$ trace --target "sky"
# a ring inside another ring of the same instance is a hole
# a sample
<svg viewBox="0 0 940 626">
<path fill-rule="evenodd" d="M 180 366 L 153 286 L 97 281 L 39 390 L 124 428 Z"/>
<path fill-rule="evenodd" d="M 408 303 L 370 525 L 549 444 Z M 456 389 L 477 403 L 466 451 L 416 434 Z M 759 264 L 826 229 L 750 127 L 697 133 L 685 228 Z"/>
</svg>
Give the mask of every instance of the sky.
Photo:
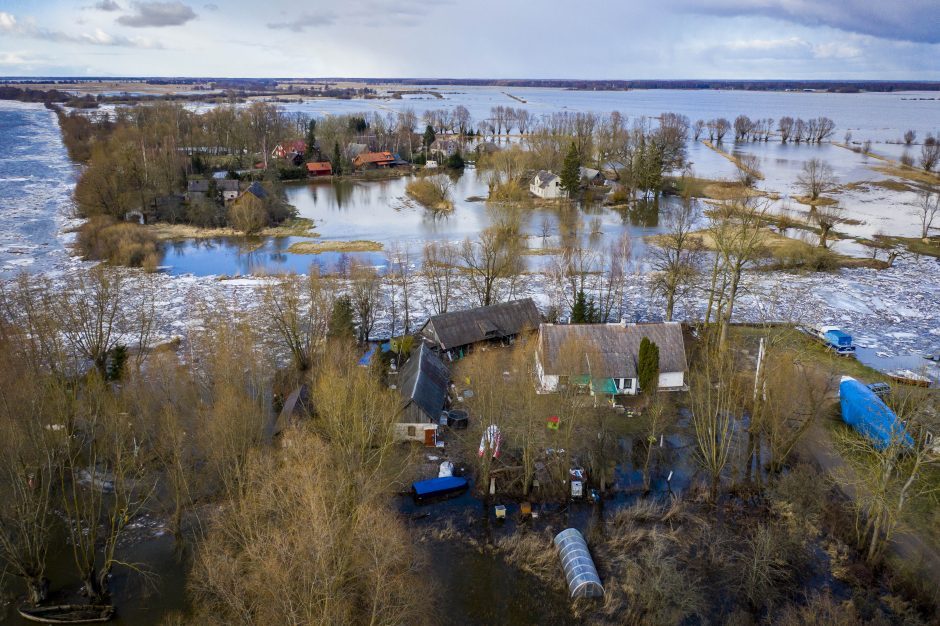
<svg viewBox="0 0 940 626">
<path fill-rule="evenodd" d="M 940 0 L 538 0 L 157 0 L 0 0 L 0 76 L 120 76 L 530 78 L 631 79 L 845 79 L 940 80 Z"/>
</svg>

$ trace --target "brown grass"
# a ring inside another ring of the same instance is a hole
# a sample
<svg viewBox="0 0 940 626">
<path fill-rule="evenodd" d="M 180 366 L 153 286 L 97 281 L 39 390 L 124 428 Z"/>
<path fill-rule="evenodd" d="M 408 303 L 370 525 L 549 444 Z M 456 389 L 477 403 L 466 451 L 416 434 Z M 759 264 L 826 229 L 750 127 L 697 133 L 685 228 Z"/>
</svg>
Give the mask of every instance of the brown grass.
<svg viewBox="0 0 940 626">
<path fill-rule="evenodd" d="M 375 252 L 383 250 L 383 245 L 377 242 L 365 240 L 353 240 L 349 241 L 333 240 L 328 241 L 304 241 L 296 242 L 288 248 L 288 252 L 295 254 L 318 254 L 326 252 Z"/>
<path fill-rule="evenodd" d="M 407 195 L 429 209 L 437 211 L 449 211 L 453 209 L 453 203 L 450 198 L 449 188 L 447 184 L 447 180 L 437 176 L 424 178 L 417 178 L 408 182 L 406 186 L 406 191 Z"/>
<path fill-rule="evenodd" d="M 83 256 L 90 259 L 101 260 L 117 265 L 132 267 L 142 267 L 148 271 L 155 271 L 159 261 L 159 252 L 156 239 L 143 227 L 137 224 L 128 222 L 118 222 L 111 218 L 103 216 L 97 216 L 90 219 L 78 229 L 76 245 Z"/>
<path fill-rule="evenodd" d="M 799 203 L 811 206 L 828 206 L 838 204 L 838 200 L 832 198 L 821 196 L 814 200 L 807 196 L 794 196 L 793 199 Z"/>
<path fill-rule="evenodd" d="M 239 237 L 244 236 L 242 232 L 230 227 L 210 228 L 205 228 L 184 224 L 155 223 L 142 227 L 157 241 L 175 241 L 193 239 L 210 239 L 224 237 Z M 315 237 L 320 236 L 312 230 L 315 228 L 314 221 L 306 218 L 292 218 L 278 226 L 264 228 L 255 235 L 265 237 L 285 237 L 292 236 Z"/>
<path fill-rule="evenodd" d="M 842 143 L 834 142 L 833 145 L 865 155 L 882 162 L 886 165 L 873 165 L 869 167 L 875 171 L 920 183 L 935 184 L 940 183 L 940 173 L 929 172 L 919 168 L 908 166 L 887 157 L 870 152 L 858 151 Z"/>
<path fill-rule="evenodd" d="M 903 245 L 912 253 L 936 257 L 940 257 L 940 236 L 934 236 L 929 238 L 926 242 L 918 237 L 901 237 L 882 235 L 875 235 L 875 241 L 880 244 L 884 244 L 890 247 L 894 246 Z"/>
</svg>

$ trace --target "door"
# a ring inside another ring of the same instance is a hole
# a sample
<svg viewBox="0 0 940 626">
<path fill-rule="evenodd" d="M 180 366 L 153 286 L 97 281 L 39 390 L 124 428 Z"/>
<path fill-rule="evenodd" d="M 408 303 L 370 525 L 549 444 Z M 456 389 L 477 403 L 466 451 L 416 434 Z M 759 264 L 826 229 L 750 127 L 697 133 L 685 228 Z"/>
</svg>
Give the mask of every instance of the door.
<svg viewBox="0 0 940 626">
<path fill-rule="evenodd" d="M 429 428 L 424 430 L 424 442 L 425 446 L 431 447 L 435 447 L 435 430 Z"/>
</svg>

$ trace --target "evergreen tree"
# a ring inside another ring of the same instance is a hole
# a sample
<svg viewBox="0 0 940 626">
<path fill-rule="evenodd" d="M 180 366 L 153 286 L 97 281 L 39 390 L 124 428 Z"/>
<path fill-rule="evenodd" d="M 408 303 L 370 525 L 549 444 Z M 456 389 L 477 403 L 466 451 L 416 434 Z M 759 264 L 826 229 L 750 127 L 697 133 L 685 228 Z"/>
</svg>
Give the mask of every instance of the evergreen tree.
<svg viewBox="0 0 940 626">
<path fill-rule="evenodd" d="M 576 295 L 575 303 L 572 308 L 570 323 L 575 324 L 582 324 L 588 322 L 588 312 L 585 295 L 583 291 L 579 290 Z"/>
<path fill-rule="evenodd" d="M 352 339 L 355 335 L 354 313 L 352 303 L 349 296 L 344 295 L 340 297 L 335 301 L 331 312 L 331 316 L 328 329 L 328 336 L 331 338 L 346 339 Z"/>
<path fill-rule="evenodd" d="M 600 313 L 596 305 L 593 295 L 588 302 L 585 314 L 586 323 L 600 323 Z"/>
<path fill-rule="evenodd" d="M 311 159 L 315 153 L 316 139 L 316 119 L 311 119 L 308 126 L 306 137 L 306 153 L 305 155 L 307 159 Z"/>
<path fill-rule="evenodd" d="M 119 344 L 110 351 L 105 378 L 109 381 L 117 381 L 122 378 L 128 355 L 126 346 Z"/>
<path fill-rule="evenodd" d="M 423 137 L 424 145 L 426 149 L 429 149 L 431 145 L 436 139 L 436 135 L 433 127 L 429 124 L 424 132 Z"/>
<path fill-rule="evenodd" d="M 334 147 L 332 163 L 332 171 L 334 175 L 342 175 L 343 171 L 342 160 L 340 149 L 338 142 L 334 142 Z"/>
<path fill-rule="evenodd" d="M 658 384 L 659 370 L 659 349 L 657 345 L 646 337 L 641 340 L 639 351 L 638 360 L 638 374 L 640 390 L 646 393 L 655 393 Z"/>
<path fill-rule="evenodd" d="M 572 142 L 565 157 L 562 170 L 560 176 L 561 182 L 561 186 L 568 194 L 571 197 L 576 194 L 580 186 L 580 157 L 574 143 Z"/>
<path fill-rule="evenodd" d="M 448 158 L 446 163 L 446 167 L 453 169 L 462 169 L 465 167 L 465 163 L 459 150 Z"/>
</svg>

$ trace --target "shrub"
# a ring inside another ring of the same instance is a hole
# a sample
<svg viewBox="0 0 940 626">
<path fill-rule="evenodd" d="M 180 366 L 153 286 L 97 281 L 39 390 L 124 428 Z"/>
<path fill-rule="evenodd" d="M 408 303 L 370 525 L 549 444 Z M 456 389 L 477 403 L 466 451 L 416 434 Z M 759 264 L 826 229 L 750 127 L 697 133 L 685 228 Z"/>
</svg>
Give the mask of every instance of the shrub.
<svg viewBox="0 0 940 626">
<path fill-rule="evenodd" d="M 526 200 L 530 197 L 529 188 L 517 180 L 504 181 L 496 180 L 490 183 L 489 187 L 490 191 L 489 196 L 489 200 L 497 202 L 517 202 Z"/>
<path fill-rule="evenodd" d="M 126 222 L 118 222 L 106 216 L 96 216 L 84 224 L 78 231 L 77 245 L 82 255 L 87 258 L 106 261 L 113 264 L 131 267 L 142 267 L 148 271 L 155 271 L 159 261 L 159 252 L 156 239 L 138 224 Z"/>
<path fill-rule="evenodd" d="M 422 178 L 417 178 L 409 182 L 406 187 L 406 193 L 422 205 L 435 210 L 449 210 L 453 207 L 450 197 L 451 181 L 446 176 L 441 175 Z"/>
</svg>

